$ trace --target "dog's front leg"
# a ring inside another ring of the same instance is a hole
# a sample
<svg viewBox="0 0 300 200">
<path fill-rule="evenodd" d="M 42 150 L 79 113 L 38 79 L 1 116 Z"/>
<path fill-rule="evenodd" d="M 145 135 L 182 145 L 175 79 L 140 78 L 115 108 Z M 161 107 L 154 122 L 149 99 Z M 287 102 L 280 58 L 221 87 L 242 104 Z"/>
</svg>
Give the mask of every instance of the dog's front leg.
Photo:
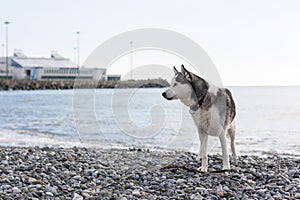
<svg viewBox="0 0 300 200">
<path fill-rule="evenodd" d="M 230 169 L 229 159 L 228 150 L 226 137 L 225 132 L 222 132 L 222 133 L 219 137 L 221 144 L 223 159 L 223 169 Z"/>
<path fill-rule="evenodd" d="M 200 170 L 204 172 L 207 172 L 208 164 L 207 146 L 208 140 L 208 135 L 204 133 L 199 133 L 200 141 L 200 145 L 199 158 L 202 159 L 201 164 L 202 162 Z"/>
</svg>

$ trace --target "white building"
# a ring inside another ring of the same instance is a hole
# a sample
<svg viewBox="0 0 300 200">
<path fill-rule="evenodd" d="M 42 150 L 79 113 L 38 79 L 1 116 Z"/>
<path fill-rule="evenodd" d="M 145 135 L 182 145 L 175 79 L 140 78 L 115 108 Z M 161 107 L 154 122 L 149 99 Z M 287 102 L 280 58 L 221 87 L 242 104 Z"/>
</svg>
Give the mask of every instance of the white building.
<svg viewBox="0 0 300 200">
<path fill-rule="evenodd" d="M 14 79 L 20 79 L 43 80 L 59 80 L 74 79 L 79 77 L 80 79 L 101 80 L 106 80 L 106 68 L 80 68 L 74 63 L 68 59 L 61 56 L 56 52 L 52 52 L 50 58 L 36 57 L 28 57 L 20 51 L 15 51 L 14 56 L 8 58 L 8 74 L 9 78 Z M 6 78 L 6 57 L 0 57 L 0 78 Z"/>
</svg>

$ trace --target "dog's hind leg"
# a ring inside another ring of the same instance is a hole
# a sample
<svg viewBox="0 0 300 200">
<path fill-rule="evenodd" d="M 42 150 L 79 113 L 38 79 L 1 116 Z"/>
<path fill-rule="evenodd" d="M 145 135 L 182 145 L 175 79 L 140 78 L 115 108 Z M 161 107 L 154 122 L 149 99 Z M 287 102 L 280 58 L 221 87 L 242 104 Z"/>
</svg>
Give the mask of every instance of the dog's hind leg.
<svg viewBox="0 0 300 200">
<path fill-rule="evenodd" d="M 232 153 L 235 164 L 236 166 L 237 164 L 237 156 L 235 146 L 235 134 L 236 130 L 234 122 L 232 122 L 232 123 L 227 130 L 227 132 L 230 138 L 231 146 Z"/>
<path fill-rule="evenodd" d="M 199 134 L 200 140 L 200 145 L 199 158 L 201 158 L 201 164 L 202 162 L 200 170 L 204 172 L 207 172 L 208 164 L 207 146 L 208 140 L 208 135 L 206 134 L 201 133 Z"/>
<path fill-rule="evenodd" d="M 230 169 L 229 158 L 228 152 L 227 141 L 225 133 L 225 129 L 220 135 L 219 137 L 221 144 L 223 159 L 223 169 Z"/>
</svg>

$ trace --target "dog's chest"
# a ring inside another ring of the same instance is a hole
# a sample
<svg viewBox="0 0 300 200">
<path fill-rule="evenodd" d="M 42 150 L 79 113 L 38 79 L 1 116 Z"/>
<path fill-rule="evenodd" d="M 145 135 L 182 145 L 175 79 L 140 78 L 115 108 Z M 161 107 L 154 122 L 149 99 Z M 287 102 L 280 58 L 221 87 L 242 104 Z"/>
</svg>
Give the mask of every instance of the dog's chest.
<svg viewBox="0 0 300 200">
<path fill-rule="evenodd" d="M 219 135 L 220 131 L 222 131 L 223 128 L 219 122 L 220 122 L 220 116 L 218 112 L 218 109 L 214 106 L 213 106 L 207 110 L 202 109 L 198 109 L 196 112 L 192 113 L 192 115 L 194 122 L 198 129 L 200 128 L 201 132 L 203 132 L 203 131 L 207 134 L 215 136 Z"/>
</svg>

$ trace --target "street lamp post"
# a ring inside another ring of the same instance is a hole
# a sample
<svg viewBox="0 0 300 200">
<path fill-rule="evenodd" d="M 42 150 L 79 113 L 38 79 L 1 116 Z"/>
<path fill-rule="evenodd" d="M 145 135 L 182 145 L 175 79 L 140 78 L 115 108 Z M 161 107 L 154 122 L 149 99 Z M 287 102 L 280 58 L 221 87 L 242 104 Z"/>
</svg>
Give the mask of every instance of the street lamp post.
<svg viewBox="0 0 300 200">
<path fill-rule="evenodd" d="M 10 23 L 11 22 L 5 21 L 4 23 L 6 26 L 6 79 L 8 79 L 8 71 L 9 73 L 8 68 L 8 26 Z"/>
<path fill-rule="evenodd" d="M 74 52 L 74 63 L 77 63 L 77 56 L 76 58 L 77 54 L 76 56 L 77 48 L 75 47 L 73 48 Z"/>
<path fill-rule="evenodd" d="M 79 36 L 80 32 L 78 31 L 76 32 L 77 36 L 77 65 L 79 69 L 80 67 L 80 58 L 79 43 Z"/>
</svg>

